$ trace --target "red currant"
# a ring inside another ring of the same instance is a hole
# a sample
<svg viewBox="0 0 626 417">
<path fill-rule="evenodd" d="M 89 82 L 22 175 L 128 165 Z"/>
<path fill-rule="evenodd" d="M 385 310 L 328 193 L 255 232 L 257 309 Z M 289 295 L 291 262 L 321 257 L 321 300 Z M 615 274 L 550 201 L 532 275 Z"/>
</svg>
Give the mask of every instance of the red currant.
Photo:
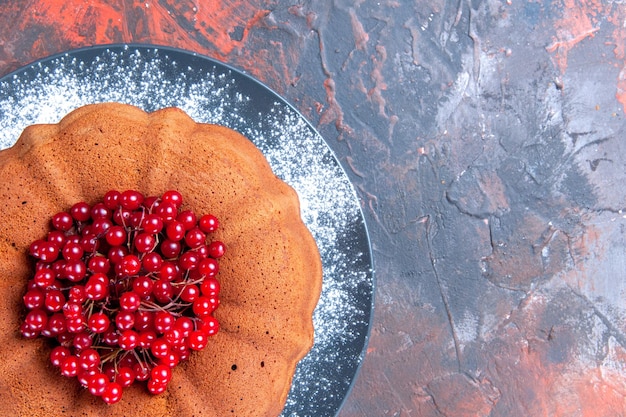
<svg viewBox="0 0 626 417">
<path fill-rule="evenodd" d="M 71 207 L 70 212 L 73 219 L 79 222 L 87 222 L 91 217 L 91 209 L 90 205 L 85 202 L 78 202 Z"/>
<path fill-rule="evenodd" d="M 205 215 L 200 218 L 198 223 L 200 228 L 203 232 L 208 233 L 213 232 L 218 229 L 219 223 L 218 219 L 214 216 L 210 214 L 206 214 L 208 215 Z"/>
<path fill-rule="evenodd" d="M 208 254 L 213 258 L 219 258 L 223 256 L 225 252 L 225 246 L 222 242 L 218 241 L 213 241 L 215 242 L 211 242 L 208 246 Z"/>
<path fill-rule="evenodd" d="M 120 197 L 119 202 L 123 209 L 130 210 L 135 210 L 139 208 L 143 203 L 144 197 L 141 193 L 135 190 L 127 190 L 122 192 Z"/>
<path fill-rule="evenodd" d="M 113 404 L 118 402 L 121 400 L 123 391 L 122 385 L 116 382 L 112 382 L 107 384 L 101 395 L 101 397 L 105 403 L 109 404 Z"/>
<path fill-rule="evenodd" d="M 97 334 L 105 332 L 108 328 L 110 324 L 110 319 L 105 313 L 99 312 L 98 313 L 94 313 L 89 317 L 88 322 L 88 327 L 92 332 Z"/>
<path fill-rule="evenodd" d="M 52 225 L 54 228 L 63 232 L 67 232 L 73 227 L 74 223 L 72 216 L 66 212 L 59 212 L 52 217 Z"/>
<path fill-rule="evenodd" d="M 170 203 L 177 207 L 177 208 L 181 206 L 183 201 L 182 195 L 177 191 L 175 190 L 168 190 L 161 197 L 163 202 Z"/>
<path fill-rule="evenodd" d="M 147 253 L 152 251 L 156 245 L 157 241 L 153 234 L 146 233 L 139 233 L 134 240 L 134 246 L 137 251 L 141 253 Z"/>
<path fill-rule="evenodd" d="M 126 243 L 127 239 L 127 235 L 126 230 L 124 227 L 117 225 L 113 225 L 107 230 L 105 234 L 105 238 L 108 244 L 112 246 L 121 246 Z"/>
</svg>

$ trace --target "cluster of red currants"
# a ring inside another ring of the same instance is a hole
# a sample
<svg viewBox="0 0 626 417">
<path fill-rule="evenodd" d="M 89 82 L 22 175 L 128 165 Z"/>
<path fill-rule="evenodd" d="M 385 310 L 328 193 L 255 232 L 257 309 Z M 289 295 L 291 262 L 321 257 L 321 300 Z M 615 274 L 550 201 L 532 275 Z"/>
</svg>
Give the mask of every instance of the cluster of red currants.
<svg viewBox="0 0 626 417">
<path fill-rule="evenodd" d="M 224 255 L 225 247 L 221 241 L 211 241 L 208 235 L 218 229 L 218 219 L 210 213 L 199 217 L 191 210 L 182 210 L 182 196 L 178 191 L 169 190 L 159 197 L 146 197 L 135 189 L 122 192 L 113 190 L 106 193 L 102 201 L 92 205 L 82 202 L 74 204 L 69 211 L 55 214 L 52 218 L 52 227 L 46 238 L 32 242 L 29 254 L 35 258 L 35 271 L 23 299 L 27 312 L 20 329 L 25 338 L 48 337 L 59 342 L 50 355 L 51 362 L 65 377 L 75 377 L 92 393 L 110 404 L 120 401 L 123 389 L 138 381 L 146 381 L 149 392 L 159 394 L 165 391 L 172 375 L 172 368 L 189 357 L 190 352 L 205 349 L 209 338 L 219 330 L 219 324 L 212 314 L 219 304 L 220 285 L 216 278 L 219 268 L 217 259 Z"/>
</svg>

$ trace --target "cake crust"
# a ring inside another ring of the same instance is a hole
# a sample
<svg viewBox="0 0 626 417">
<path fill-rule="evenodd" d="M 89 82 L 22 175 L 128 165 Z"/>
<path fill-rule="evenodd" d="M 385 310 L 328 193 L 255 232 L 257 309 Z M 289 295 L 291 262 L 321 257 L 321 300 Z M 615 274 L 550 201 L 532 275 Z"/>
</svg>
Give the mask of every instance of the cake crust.
<svg viewBox="0 0 626 417">
<path fill-rule="evenodd" d="M 320 256 L 313 238 L 302 221 L 296 192 L 273 174 L 264 156 L 248 139 L 226 127 L 196 123 L 180 109 L 169 108 L 150 113 L 129 105 L 105 103 L 85 106 L 72 112 L 55 125 L 34 125 L 27 128 L 14 146 L 0 153 L 0 198 L 4 203 L 0 225 L 0 312 L 0 336 L 4 342 L 0 345 L 0 402 L 9 414 L 35 416 L 65 415 L 134 416 L 277 416 L 283 409 L 297 363 L 313 345 L 312 315 L 320 294 L 322 277 Z M 20 300 L 34 269 L 26 253 L 31 242 L 45 236 L 51 216 L 80 200 L 93 204 L 111 189 L 136 189 L 147 195 L 160 195 L 168 189 L 177 189 L 184 196 L 184 205 L 197 213 L 212 213 L 220 219 L 220 228 L 214 237 L 227 245 L 227 255 L 220 259 L 221 306 L 214 312 L 222 328 L 203 351 L 192 354 L 189 360 L 174 369 L 172 382 L 164 395 L 152 396 L 138 383 L 126 390 L 120 403 L 108 406 L 81 387 L 75 379 L 64 378 L 49 364 L 50 343 L 42 339 L 24 340 L 17 331 L 25 313 Z"/>
</svg>

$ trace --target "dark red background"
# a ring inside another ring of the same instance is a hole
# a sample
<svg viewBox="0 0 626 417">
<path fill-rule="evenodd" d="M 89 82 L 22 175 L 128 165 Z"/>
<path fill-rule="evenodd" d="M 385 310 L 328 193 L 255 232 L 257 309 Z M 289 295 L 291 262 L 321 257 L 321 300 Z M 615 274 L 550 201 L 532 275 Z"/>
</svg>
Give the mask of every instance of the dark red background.
<svg viewBox="0 0 626 417">
<path fill-rule="evenodd" d="M 289 100 L 315 125 L 339 157 L 356 187 L 370 230 L 377 277 L 376 306 L 370 343 L 359 378 L 340 416 L 626 416 L 626 354 L 625 193 L 626 17 L 626 5 L 617 0 L 489 1 L 358 0 L 258 1 L 15 1 L 0 2 L 0 76 L 37 59 L 74 48 L 98 44 L 129 42 L 174 46 L 214 57 L 252 74 Z"/>
</svg>

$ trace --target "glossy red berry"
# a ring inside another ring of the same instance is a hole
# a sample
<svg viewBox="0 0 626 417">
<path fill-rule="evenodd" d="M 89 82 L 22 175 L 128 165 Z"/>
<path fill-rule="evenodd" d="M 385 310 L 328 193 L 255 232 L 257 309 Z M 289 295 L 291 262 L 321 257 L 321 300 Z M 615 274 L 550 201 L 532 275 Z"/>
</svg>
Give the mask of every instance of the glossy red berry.
<svg viewBox="0 0 626 417">
<path fill-rule="evenodd" d="M 208 253 L 211 257 L 216 259 L 222 257 L 224 254 L 226 249 L 224 243 L 220 241 L 213 241 L 215 242 L 211 242 L 208 246 Z"/>
<path fill-rule="evenodd" d="M 116 382 L 111 382 L 106 386 L 101 395 L 101 397 L 105 403 L 110 404 L 114 404 L 120 401 L 122 397 L 123 391 L 122 385 Z"/>
<path fill-rule="evenodd" d="M 66 212 L 59 212 L 52 217 L 52 226 L 57 230 L 64 232 L 68 232 L 74 225 L 74 220 L 70 214 Z"/>
<path fill-rule="evenodd" d="M 205 233 L 199 228 L 194 227 L 188 231 L 185 235 L 184 240 L 187 246 L 192 249 L 196 248 L 205 243 L 206 237 Z"/>
<path fill-rule="evenodd" d="M 214 216 L 210 214 L 206 214 L 208 215 L 205 215 L 200 218 L 198 223 L 200 228 L 203 232 L 208 233 L 213 232 L 218 229 L 219 225 L 219 221 L 218 221 L 217 217 Z"/>
<path fill-rule="evenodd" d="M 125 244 L 127 240 L 127 233 L 125 228 L 119 225 L 113 225 L 106 230 L 105 237 L 106 241 L 109 245 L 114 246 L 121 246 Z"/>
<path fill-rule="evenodd" d="M 122 192 L 119 199 L 119 203 L 123 209 L 130 210 L 135 210 L 139 208 L 142 204 L 144 200 L 144 196 L 139 192 L 135 190 L 127 190 Z"/>
<path fill-rule="evenodd" d="M 104 206 L 110 210 L 113 210 L 117 208 L 119 204 L 119 201 L 121 194 L 119 191 L 115 190 L 109 190 L 103 197 L 103 202 Z"/>
<path fill-rule="evenodd" d="M 182 205 L 183 201 L 183 198 L 179 191 L 173 190 L 167 190 L 162 196 L 162 201 L 167 203 L 171 203 L 172 204 L 178 208 Z"/>
<path fill-rule="evenodd" d="M 134 246 L 137 251 L 141 253 L 146 253 L 150 252 L 156 247 L 157 241 L 154 235 L 147 233 L 140 233 L 135 236 L 134 242 Z"/>
<path fill-rule="evenodd" d="M 85 202 L 78 202 L 71 207 L 70 212 L 73 219 L 79 222 L 87 222 L 91 217 L 91 206 Z"/>
</svg>

